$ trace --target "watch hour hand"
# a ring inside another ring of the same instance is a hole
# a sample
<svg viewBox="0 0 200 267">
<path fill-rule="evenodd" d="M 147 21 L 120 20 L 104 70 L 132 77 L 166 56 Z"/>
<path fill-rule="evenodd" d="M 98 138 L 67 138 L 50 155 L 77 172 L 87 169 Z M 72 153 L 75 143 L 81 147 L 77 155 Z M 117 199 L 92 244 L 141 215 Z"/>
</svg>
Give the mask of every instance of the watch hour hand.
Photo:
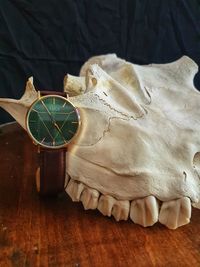
<svg viewBox="0 0 200 267">
<path fill-rule="evenodd" d="M 56 122 L 54 125 L 62 137 L 65 143 L 66 143 L 66 141 L 61 130 L 57 124 Z"/>
</svg>

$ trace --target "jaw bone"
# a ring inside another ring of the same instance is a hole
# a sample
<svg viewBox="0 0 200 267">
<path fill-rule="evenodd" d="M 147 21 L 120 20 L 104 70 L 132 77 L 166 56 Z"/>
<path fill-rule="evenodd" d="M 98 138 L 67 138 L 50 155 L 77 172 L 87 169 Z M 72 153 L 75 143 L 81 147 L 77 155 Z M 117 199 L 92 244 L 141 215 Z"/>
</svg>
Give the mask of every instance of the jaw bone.
<svg viewBox="0 0 200 267">
<path fill-rule="evenodd" d="M 185 56 L 172 64 L 142 66 L 134 65 L 112 55 L 94 57 L 84 64 L 80 72 L 81 77 L 76 77 L 68 74 L 64 80 L 64 91 L 71 95 L 70 101 L 79 108 L 83 121 L 80 132 L 73 144 L 68 146 L 67 163 L 66 191 L 73 201 L 81 201 L 85 209 L 98 209 L 103 215 L 112 216 L 118 221 L 130 219 L 134 222 L 145 227 L 150 226 L 158 221 L 172 230 L 182 225 L 189 223 L 191 215 L 191 204 L 195 207 L 200 208 L 199 157 L 200 143 L 197 139 L 199 131 L 199 94 L 193 86 L 193 77 L 197 70 L 196 64 Z M 26 90 L 22 98 L 18 100 L 10 99 L 0 99 L 0 106 L 7 110 L 25 129 L 25 117 L 29 107 L 37 97 L 37 92 L 34 87 L 32 78 L 28 79 Z M 172 142 L 175 136 L 179 145 Z M 165 124 L 160 120 L 160 116 L 165 119 Z M 191 99 L 186 98 L 189 92 Z M 156 114 L 156 123 L 153 121 Z M 168 126 L 173 127 L 168 131 Z M 168 134 L 171 139 L 167 140 Z M 181 132 L 176 132 L 177 128 Z"/>
</svg>

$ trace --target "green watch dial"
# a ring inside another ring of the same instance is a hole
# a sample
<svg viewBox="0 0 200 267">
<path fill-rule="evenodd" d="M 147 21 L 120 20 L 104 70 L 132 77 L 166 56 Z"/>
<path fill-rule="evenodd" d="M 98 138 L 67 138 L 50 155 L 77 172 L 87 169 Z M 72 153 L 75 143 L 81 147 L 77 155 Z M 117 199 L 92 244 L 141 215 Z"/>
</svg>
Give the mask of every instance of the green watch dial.
<svg viewBox="0 0 200 267">
<path fill-rule="evenodd" d="M 35 101 L 30 108 L 27 115 L 27 129 L 33 140 L 37 143 L 44 147 L 53 148 L 57 148 L 62 147 L 69 143 L 74 136 L 77 132 L 79 125 L 79 114 L 76 108 L 65 98 L 60 96 L 54 95 L 50 95 L 48 96 L 44 96 Z"/>
</svg>

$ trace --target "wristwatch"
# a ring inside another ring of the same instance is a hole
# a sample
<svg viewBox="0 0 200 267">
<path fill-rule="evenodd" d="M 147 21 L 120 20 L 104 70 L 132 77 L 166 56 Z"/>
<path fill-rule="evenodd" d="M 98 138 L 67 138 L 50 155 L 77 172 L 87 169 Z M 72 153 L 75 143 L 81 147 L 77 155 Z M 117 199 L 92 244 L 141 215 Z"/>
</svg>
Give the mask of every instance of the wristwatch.
<svg viewBox="0 0 200 267">
<path fill-rule="evenodd" d="M 26 127 L 29 135 L 33 141 L 38 147 L 38 167 L 36 173 L 36 185 L 38 193 L 42 196 L 55 196 L 64 191 L 64 187 L 66 171 L 66 155 L 68 144 L 72 142 L 78 131 L 80 124 L 80 115 L 78 109 L 70 102 L 66 93 L 51 91 L 38 91 L 38 98 L 32 104 L 28 110 L 26 117 Z"/>
</svg>

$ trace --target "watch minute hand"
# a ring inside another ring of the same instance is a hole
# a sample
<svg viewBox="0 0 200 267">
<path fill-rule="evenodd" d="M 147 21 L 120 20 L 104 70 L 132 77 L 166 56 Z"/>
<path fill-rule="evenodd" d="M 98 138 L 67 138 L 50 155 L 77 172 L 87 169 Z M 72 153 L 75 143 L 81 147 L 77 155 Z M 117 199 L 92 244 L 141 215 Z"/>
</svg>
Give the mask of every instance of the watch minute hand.
<svg viewBox="0 0 200 267">
<path fill-rule="evenodd" d="M 54 125 L 55 123 L 55 122 L 50 112 L 44 102 L 41 100 L 42 105 L 43 105 L 51 119 L 51 120 L 53 123 Z"/>
<path fill-rule="evenodd" d="M 61 135 L 65 143 L 66 143 L 66 141 L 64 137 L 62 132 L 57 124 L 53 118 L 50 112 L 47 107 L 43 101 L 41 101 L 42 104 L 45 108 L 47 112 L 50 117 L 53 124 L 58 131 Z"/>
</svg>

